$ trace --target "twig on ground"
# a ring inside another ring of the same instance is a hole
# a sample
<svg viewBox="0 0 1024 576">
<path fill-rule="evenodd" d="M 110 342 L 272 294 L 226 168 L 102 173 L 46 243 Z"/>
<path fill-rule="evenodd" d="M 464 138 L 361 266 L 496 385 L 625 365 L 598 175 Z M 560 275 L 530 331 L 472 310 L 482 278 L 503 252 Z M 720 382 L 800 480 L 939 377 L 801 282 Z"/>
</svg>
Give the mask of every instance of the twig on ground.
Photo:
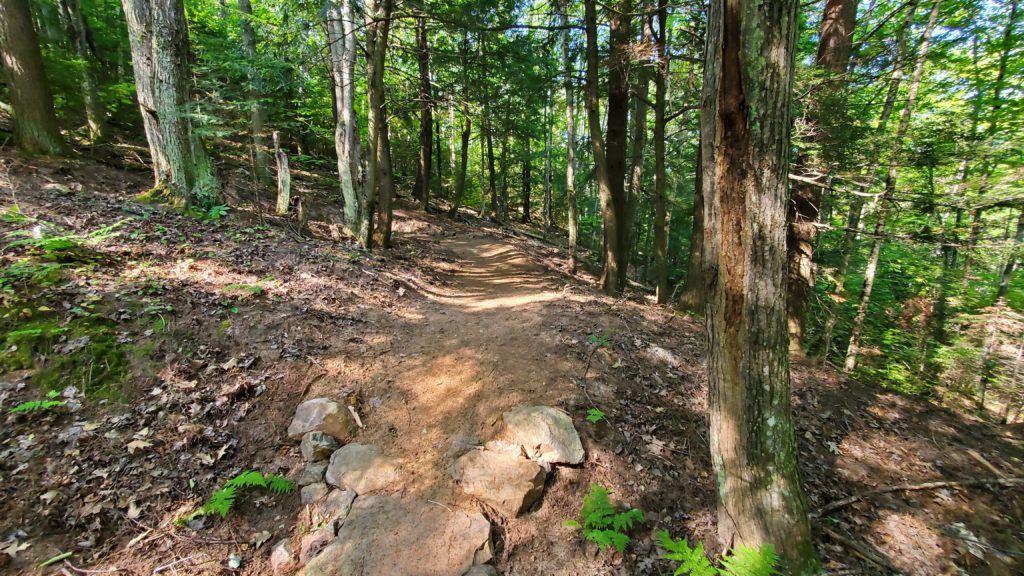
<svg viewBox="0 0 1024 576">
<path fill-rule="evenodd" d="M 153 574 L 157 574 L 165 570 L 171 569 L 170 570 L 174 571 L 174 566 L 192 560 L 193 557 L 190 555 L 188 557 L 176 560 L 167 564 L 158 567 L 153 570 Z"/>
<path fill-rule="evenodd" d="M 71 564 L 68 560 L 64 560 L 64 565 L 71 570 L 77 573 L 84 574 L 104 574 L 124 571 L 124 569 L 115 567 L 116 568 L 102 569 L 84 569 Z"/>
<path fill-rule="evenodd" d="M 927 490 L 950 487 L 987 486 L 995 485 L 1012 486 L 1024 484 L 1024 477 L 1001 477 L 997 478 L 974 479 L 955 481 L 936 481 L 908 484 L 903 484 L 872 490 L 832 502 L 820 508 L 813 513 L 811 517 L 821 517 L 871 496 L 902 491 L 914 491 Z"/>
<path fill-rule="evenodd" d="M 856 554 L 872 563 L 892 571 L 898 572 L 898 570 L 887 558 L 880 556 L 865 546 L 856 541 L 841 535 L 827 527 L 821 527 L 822 531 L 834 540 L 842 544 L 850 549 Z"/>
</svg>

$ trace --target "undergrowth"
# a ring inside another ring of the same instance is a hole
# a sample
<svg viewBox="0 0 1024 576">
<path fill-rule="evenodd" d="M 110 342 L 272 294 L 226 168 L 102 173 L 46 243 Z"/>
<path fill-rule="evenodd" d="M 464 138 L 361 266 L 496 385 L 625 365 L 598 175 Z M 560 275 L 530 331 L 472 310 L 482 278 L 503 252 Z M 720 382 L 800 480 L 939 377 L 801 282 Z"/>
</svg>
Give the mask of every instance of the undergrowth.
<svg viewBox="0 0 1024 576">
<path fill-rule="evenodd" d="M 288 493 L 294 491 L 294 484 L 282 476 L 275 474 L 266 475 L 257 471 L 244 471 L 227 481 L 222 488 L 213 493 L 209 499 L 200 507 L 191 513 L 176 519 L 177 524 L 184 525 L 201 516 L 218 515 L 223 519 L 234 506 L 239 490 L 254 487 L 265 488 L 276 494 Z"/>
<path fill-rule="evenodd" d="M 597 484 L 593 484 L 587 496 L 584 497 L 580 515 L 582 523 L 576 520 L 568 520 L 563 525 L 582 530 L 584 538 L 597 544 L 602 551 L 609 547 L 613 547 L 620 553 L 624 551 L 630 540 L 626 532 L 632 529 L 634 524 L 643 522 L 643 512 L 637 509 L 632 509 L 618 514 L 610 500 L 609 491 Z"/>
<path fill-rule="evenodd" d="M 769 544 L 759 548 L 744 546 L 737 546 L 720 559 L 721 567 L 714 566 L 706 555 L 701 543 L 692 549 L 685 539 L 673 539 L 666 531 L 659 531 L 657 535 L 659 547 L 665 549 L 662 558 L 680 563 L 672 576 L 773 576 L 781 574 L 778 570 L 778 558 L 773 547 Z"/>
<path fill-rule="evenodd" d="M 59 394 L 56 390 L 52 390 L 47 393 L 47 399 L 24 402 L 17 405 L 8 412 L 12 414 L 35 412 L 38 411 L 48 411 L 64 405 L 65 401 L 57 400 Z"/>
</svg>

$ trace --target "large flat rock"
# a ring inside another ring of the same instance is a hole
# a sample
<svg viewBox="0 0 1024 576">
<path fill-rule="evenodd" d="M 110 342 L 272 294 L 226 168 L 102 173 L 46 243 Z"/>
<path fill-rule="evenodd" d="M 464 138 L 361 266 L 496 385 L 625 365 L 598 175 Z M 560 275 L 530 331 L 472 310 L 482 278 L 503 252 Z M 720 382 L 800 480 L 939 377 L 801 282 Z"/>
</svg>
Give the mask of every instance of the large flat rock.
<svg viewBox="0 0 1024 576">
<path fill-rule="evenodd" d="M 464 576 L 474 565 L 488 562 L 492 556 L 489 522 L 479 513 L 470 514 L 423 501 L 402 499 L 390 496 L 357 497 L 337 536 L 298 574 L 306 576 Z"/>
<path fill-rule="evenodd" d="M 287 433 L 291 439 L 297 440 L 310 432 L 322 432 L 331 436 L 341 442 L 346 442 L 352 439 L 358 430 L 358 425 L 352 415 L 345 406 L 335 401 L 325 398 L 316 398 L 301 403 L 297 408 Z"/>
<path fill-rule="evenodd" d="M 452 476 L 460 485 L 463 491 L 474 496 L 491 505 L 511 517 L 518 516 L 538 500 L 543 492 L 546 473 L 541 466 L 519 455 L 485 450 L 472 450 L 459 458 L 452 467 Z"/>
<path fill-rule="evenodd" d="M 503 413 L 503 429 L 497 439 L 521 446 L 525 455 L 529 458 L 541 463 L 577 465 L 583 461 L 585 454 L 581 441 L 569 415 L 558 409 L 546 406 L 523 406 Z"/>
<path fill-rule="evenodd" d="M 397 479 L 399 469 L 398 462 L 392 458 L 383 455 L 378 447 L 353 443 L 342 447 L 333 453 L 325 475 L 327 482 L 335 486 L 353 491 L 358 495 L 379 490 L 387 486 Z"/>
</svg>

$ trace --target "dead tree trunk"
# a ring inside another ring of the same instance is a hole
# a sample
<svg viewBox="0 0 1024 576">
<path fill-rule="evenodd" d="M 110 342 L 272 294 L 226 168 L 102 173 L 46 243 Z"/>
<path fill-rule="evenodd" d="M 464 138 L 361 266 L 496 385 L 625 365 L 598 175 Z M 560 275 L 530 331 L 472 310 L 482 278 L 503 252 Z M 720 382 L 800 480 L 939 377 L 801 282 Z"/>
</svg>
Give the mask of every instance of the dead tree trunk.
<svg viewBox="0 0 1024 576">
<path fill-rule="evenodd" d="M 182 0 L 123 0 L 131 48 L 137 95 L 152 156 L 156 187 L 167 189 L 175 200 L 187 204 L 211 205 L 220 199 L 220 184 L 214 173 L 212 163 L 192 122 L 193 117 L 188 68 L 188 37 Z"/>
<path fill-rule="evenodd" d="M 58 155 L 65 152 L 65 144 L 59 130 L 54 110 L 52 93 L 44 72 L 38 38 L 34 28 L 28 0 L 3 0 L 0 4 L 0 56 L 9 89 L 10 105 L 14 112 L 13 123 L 15 140 L 20 148 L 31 154 Z"/>
<path fill-rule="evenodd" d="M 709 9 L 701 123 L 705 224 L 704 260 L 707 294 L 708 369 L 711 455 L 718 481 L 718 536 L 722 546 L 774 544 L 783 562 L 782 572 L 795 576 L 819 574 L 820 566 L 811 537 L 807 508 L 799 477 L 794 427 L 791 413 L 785 292 L 785 230 L 791 98 L 798 1 L 784 0 L 760 4 L 729 0 L 713 0 Z"/>
<path fill-rule="evenodd" d="M 291 197 L 290 196 L 290 173 L 288 159 L 287 155 L 280 145 L 279 132 L 275 131 L 273 134 L 273 142 L 277 173 L 277 195 L 276 212 L 280 215 L 288 214 Z"/>
</svg>

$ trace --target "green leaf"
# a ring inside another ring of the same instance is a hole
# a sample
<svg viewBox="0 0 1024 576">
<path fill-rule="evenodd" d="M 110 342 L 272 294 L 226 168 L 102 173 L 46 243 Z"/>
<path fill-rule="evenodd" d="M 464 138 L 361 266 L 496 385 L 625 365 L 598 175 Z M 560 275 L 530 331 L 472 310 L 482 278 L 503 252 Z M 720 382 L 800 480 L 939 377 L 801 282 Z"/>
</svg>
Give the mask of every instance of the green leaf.
<svg viewBox="0 0 1024 576">
<path fill-rule="evenodd" d="M 586 419 L 592 423 L 595 424 L 601 421 L 604 417 L 605 413 L 599 409 L 595 408 L 590 408 L 587 413 Z"/>
</svg>

